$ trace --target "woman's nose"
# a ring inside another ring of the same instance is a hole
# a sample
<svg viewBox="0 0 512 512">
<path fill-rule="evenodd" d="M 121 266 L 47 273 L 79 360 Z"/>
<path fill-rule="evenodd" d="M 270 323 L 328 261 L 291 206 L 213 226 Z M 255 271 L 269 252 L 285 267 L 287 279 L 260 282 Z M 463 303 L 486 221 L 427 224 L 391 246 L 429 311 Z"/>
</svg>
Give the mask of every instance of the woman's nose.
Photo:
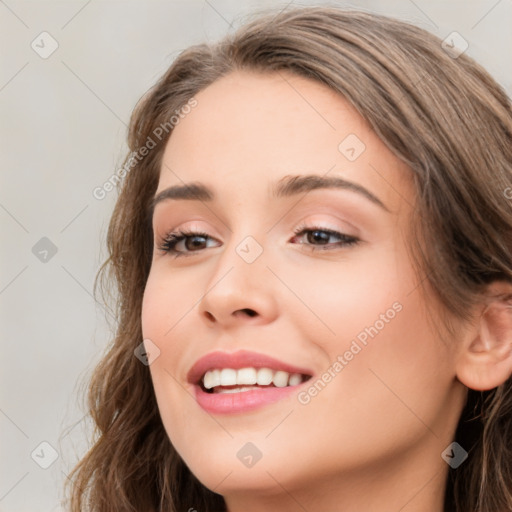
<svg viewBox="0 0 512 512">
<path fill-rule="evenodd" d="M 279 283 L 267 266 L 264 254 L 260 254 L 258 258 L 244 258 L 245 253 L 239 254 L 239 250 L 228 249 L 220 256 L 213 274 L 201 299 L 199 306 L 202 315 L 209 324 L 218 323 L 227 326 L 249 321 L 253 323 L 267 323 L 273 321 L 277 315 L 277 287 Z M 242 248 L 247 247 L 241 243 Z"/>
</svg>

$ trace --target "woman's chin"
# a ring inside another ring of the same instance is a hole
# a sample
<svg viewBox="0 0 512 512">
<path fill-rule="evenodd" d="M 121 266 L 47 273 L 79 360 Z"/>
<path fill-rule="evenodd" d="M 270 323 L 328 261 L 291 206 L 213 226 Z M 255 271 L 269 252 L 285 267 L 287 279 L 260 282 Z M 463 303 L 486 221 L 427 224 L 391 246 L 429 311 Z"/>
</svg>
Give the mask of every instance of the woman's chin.
<svg viewBox="0 0 512 512">
<path fill-rule="evenodd" d="M 186 461 L 188 467 L 199 481 L 206 487 L 214 492 L 224 495 L 232 495 L 242 492 L 252 492 L 270 495 L 282 492 L 281 484 L 286 487 L 293 487 L 295 482 L 300 480 L 300 467 L 295 466 L 292 468 L 288 462 L 290 458 L 283 455 L 282 461 L 275 457 L 264 457 L 255 446 L 248 443 L 238 454 L 221 457 L 209 457 L 207 462 L 203 458 L 190 461 Z M 308 473 L 305 467 L 304 474 Z"/>
<path fill-rule="evenodd" d="M 259 469 L 253 468 L 232 468 L 222 473 L 217 466 L 213 466 L 209 468 L 201 468 L 193 472 L 197 479 L 206 487 L 210 490 L 224 496 L 234 496 L 242 493 L 246 496 L 251 493 L 260 496 L 269 496 L 281 494 L 283 487 L 289 488 L 291 475 L 284 474 L 280 473 L 278 478 L 273 478 L 274 474 L 263 467 Z"/>
</svg>

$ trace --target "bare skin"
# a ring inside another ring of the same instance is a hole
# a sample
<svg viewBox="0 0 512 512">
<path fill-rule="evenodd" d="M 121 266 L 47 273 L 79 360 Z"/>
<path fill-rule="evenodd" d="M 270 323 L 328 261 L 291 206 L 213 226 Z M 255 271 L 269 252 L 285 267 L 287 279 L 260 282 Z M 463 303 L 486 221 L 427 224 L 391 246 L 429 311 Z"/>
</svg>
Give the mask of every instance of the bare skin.
<svg viewBox="0 0 512 512">
<path fill-rule="evenodd" d="M 155 248 L 142 311 L 143 335 L 162 351 L 150 368 L 158 404 L 167 434 L 190 469 L 204 485 L 225 497 L 229 512 L 285 511 L 402 512 L 442 512 L 448 466 L 440 455 L 452 441 L 469 385 L 493 386 L 477 357 L 470 358 L 479 335 L 478 321 L 461 327 L 460 339 L 442 340 L 427 316 L 427 309 L 434 318 L 439 305 L 418 286 L 424 276 L 414 268 L 408 249 L 409 217 L 416 200 L 409 169 L 393 155 L 345 99 L 318 83 L 289 74 L 259 74 L 244 71 L 229 74 L 196 95 L 198 106 L 176 126 L 165 151 L 157 194 L 171 186 L 201 181 L 215 192 L 214 201 L 166 200 L 156 205 L 153 221 Z M 210 414 L 198 406 L 186 374 L 197 359 L 214 350 L 233 352 L 241 349 L 252 350 L 312 371 L 311 385 L 330 369 L 331 379 L 316 393 L 307 386 L 281 400 L 247 413 Z M 354 189 L 320 188 L 276 199 L 270 189 L 287 175 L 337 176 L 367 190 L 377 201 Z M 177 243 L 178 257 L 159 248 L 167 233 L 178 229 L 205 232 L 209 237 Z M 236 454 L 249 441 L 263 454 L 254 467 L 245 467 Z M 263 251 L 252 263 L 245 262 L 237 248 L 249 235 Z M 321 233 L 296 235 L 293 231 L 302 226 Z M 507 361 L 498 380 L 511 374 L 512 365 Z M 325 233 L 325 228 L 351 238 Z"/>
</svg>

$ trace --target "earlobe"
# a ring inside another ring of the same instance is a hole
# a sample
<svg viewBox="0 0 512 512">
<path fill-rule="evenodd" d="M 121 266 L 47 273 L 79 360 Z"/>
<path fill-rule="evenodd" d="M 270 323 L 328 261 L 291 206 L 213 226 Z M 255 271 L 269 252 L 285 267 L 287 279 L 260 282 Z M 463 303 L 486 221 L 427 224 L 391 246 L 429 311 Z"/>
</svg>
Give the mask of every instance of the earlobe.
<svg viewBox="0 0 512 512">
<path fill-rule="evenodd" d="M 472 335 L 459 354 L 456 371 L 458 379 L 469 388 L 480 391 L 490 390 L 504 383 L 512 374 L 512 284 L 497 282 L 488 287 L 488 300 L 483 308 Z"/>
</svg>

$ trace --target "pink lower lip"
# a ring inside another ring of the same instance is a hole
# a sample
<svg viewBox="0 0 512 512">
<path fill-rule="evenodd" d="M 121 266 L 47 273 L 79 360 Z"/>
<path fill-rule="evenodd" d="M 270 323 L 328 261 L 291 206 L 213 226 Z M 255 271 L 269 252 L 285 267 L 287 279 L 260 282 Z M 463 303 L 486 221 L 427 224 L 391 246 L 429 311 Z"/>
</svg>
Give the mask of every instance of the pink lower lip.
<svg viewBox="0 0 512 512">
<path fill-rule="evenodd" d="M 264 406 L 278 401 L 297 391 L 300 386 L 272 387 L 257 389 L 235 393 L 207 393 L 198 385 L 194 385 L 196 399 L 200 407 L 210 413 L 219 414 L 228 414 L 241 413 L 257 409 Z"/>
</svg>

